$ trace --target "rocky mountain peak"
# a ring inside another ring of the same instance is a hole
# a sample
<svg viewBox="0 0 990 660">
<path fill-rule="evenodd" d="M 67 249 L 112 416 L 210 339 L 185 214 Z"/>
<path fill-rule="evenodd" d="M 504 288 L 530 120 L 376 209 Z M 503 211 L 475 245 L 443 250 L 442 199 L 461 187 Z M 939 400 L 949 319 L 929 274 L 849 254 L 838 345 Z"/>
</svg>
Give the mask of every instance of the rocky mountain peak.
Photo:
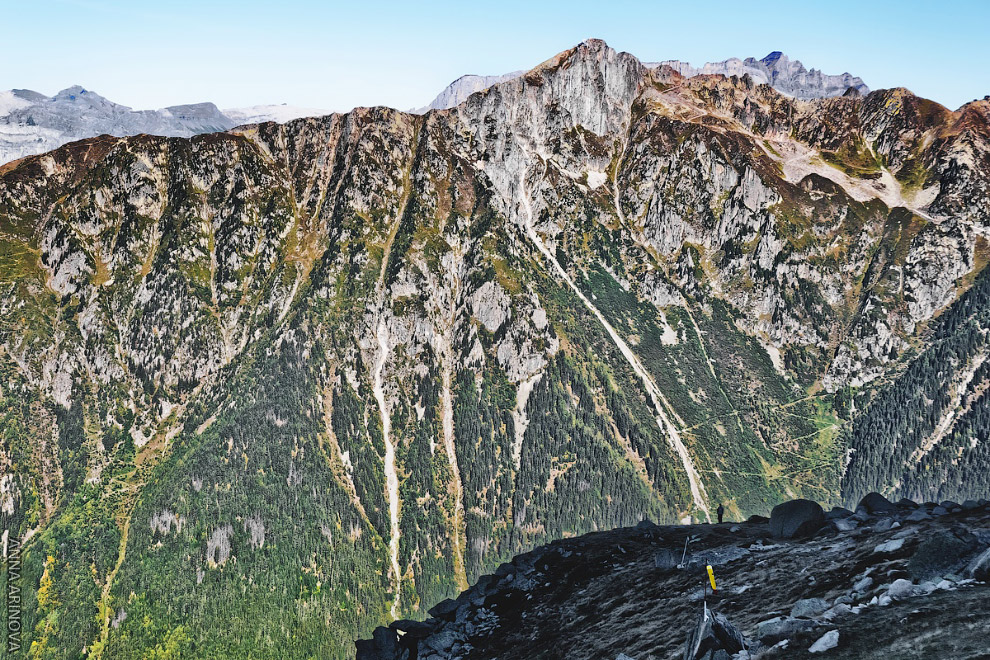
<svg viewBox="0 0 990 660">
<path fill-rule="evenodd" d="M 850 88 L 854 88 L 862 95 L 869 93 L 869 89 L 861 79 L 846 73 L 838 75 L 826 75 L 815 69 L 807 70 L 800 61 L 790 59 L 780 51 L 773 51 L 761 59 L 749 58 L 743 59 L 731 58 L 721 62 L 708 63 L 698 69 L 686 62 L 676 60 L 648 63 L 644 65 L 658 70 L 665 66 L 683 76 L 690 77 L 701 75 L 749 76 L 758 84 L 768 84 L 786 94 L 803 99 L 821 98 L 842 95 Z M 413 111 L 419 114 L 431 109 L 444 109 L 453 107 L 463 102 L 468 96 L 492 86 L 524 75 L 526 71 L 517 71 L 507 74 L 492 76 L 462 76 L 449 85 L 427 106 Z M 601 54 L 611 49 L 604 40 L 593 38 L 585 41 L 575 48 L 558 55 L 553 60 L 581 50 L 591 54 Z"/>
<path fill-rule="evenodd" d="M 786 64 L 789 60 L 781 51 L 773 51 L 767 55 L 760 60 L 763 64 L 769 67 L 773 67 L 779 60 L 783 60 Z"/>
<path fill-rule="evenodd" d="M 83 105 L 94 107 L 113 108 L 118 108 L 124 111 L 131 109 L 126 106 L 122 106 L 112 102 L 92 90 L 88 90 L 80 85 L 73 85 L 58 92 L 51 100 L 56 103 Z"/>
</svg>

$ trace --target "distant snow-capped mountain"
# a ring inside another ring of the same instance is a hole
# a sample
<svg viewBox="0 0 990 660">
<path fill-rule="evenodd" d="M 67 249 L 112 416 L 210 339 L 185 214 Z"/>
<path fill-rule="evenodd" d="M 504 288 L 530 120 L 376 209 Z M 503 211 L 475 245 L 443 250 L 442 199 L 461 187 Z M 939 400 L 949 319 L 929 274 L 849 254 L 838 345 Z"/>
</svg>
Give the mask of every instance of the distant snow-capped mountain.
<svg viewBox="0 0 990 660">
<path fill-rule="evenodd" d="M 524 74 L 526 71 L 515 71 L 506 74 L 483 76 L 471 74 L 462 76 L 449 85 L 427 106 L 411 110 L 414 114 L 422 114 L 432 109 L 446 109 L 458 105 L 467 99 L 471 94 L 481 91 L 499 83 L 514 79 Z"/>
<path fill-rule="evenodd" d="M 686 77 L 709 74 L 734 75 L 741 77 L 748 74 L 756 83 L 770 85 L 780 92 L 799 99 L 808 99 L 839 96 L 845 93 L 849 88 L 853 88 L 862 95 L 868 94 L 870 90 L 861 78 L 845 73 L 834 75 L 827 75 L 814 68 L 807 70 L 799 60 L 791 60 L 781 52 L 775 50 L 760 60 L 750 57 L 743 60 L 732 58 L 719 62 L 707 63 L 698 69 L 686 62 L 674 60 L 646 64 L 653 67 L 666 65 Z"/>
<path fill-rule="evenodd" d="M 66 89 L 51 97 L 31 90 L 18 89 L 0 92 L 0 164 L 51 150 L 71 141 L 107 134 L 121 137 L 144 133 L 175 137 L 189 137 L 197 134 L 227 130 L 242 124 L 270 121 L 282 122 L 299 117 L 326 114 L 327 111 L 283 105 L 267 105 L 221 110 L 211 102 L 172 106 L 157 110 L 137 110 L 111 101 L 78 85 Z"/>
<path fill-rule="evenodd" d="M 303 117 L 321 116 L 331 113 L 327 110 L 300 107 L 283 104 L 266 104 L 247 107 L 224 109 L 223 114 L 230 118 L 238 125 L 261 123 L 269 121 L 280 123 Z"/>
<path fill-rule="evenodd" d="M 686 62 L 675 60 L 645 63 L 648 67 L 657 68 L 666 65 L 686 77 L 711 74 L 734 75 L 741 77 L 748 74 L 758 84 L 769 84 L 780 92 L 803 100 L 843 95 L 851 86 L 864 96 L 870 91 L 862 79 L 847 73 L 836 75 L 827 75 L 814 68 L 807 70 L 799 60 L 791 60 L 781 52 L 775 51 L 760 60 L 749 57 L 744 60 L 733 58 L 719 62 L 711 62 L 697 68 Z M 448 85 L 429 105 L 411 111 L 420 114 L 432 109 L 447 109 L 460 104 L 472 94 L 523 75 L 525 71 L 517 71 L 506 74 L 490 76 L 464 75 Z"/>
</svg>

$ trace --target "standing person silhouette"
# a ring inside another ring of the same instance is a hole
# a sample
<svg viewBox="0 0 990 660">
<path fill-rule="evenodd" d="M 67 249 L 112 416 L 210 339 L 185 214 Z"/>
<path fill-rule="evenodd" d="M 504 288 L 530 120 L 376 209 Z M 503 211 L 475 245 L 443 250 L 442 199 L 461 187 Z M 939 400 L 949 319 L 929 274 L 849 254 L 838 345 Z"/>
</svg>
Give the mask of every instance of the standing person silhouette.
<svg viewBox="0 0 990 660">
<path fill-rule="evenodd" d="M 718 522 L 720 525 L 723 521 L 723 518 L 725 510 L 724 506 L 720 503 L 717 509 L 717 516 Z"/>
</svg>

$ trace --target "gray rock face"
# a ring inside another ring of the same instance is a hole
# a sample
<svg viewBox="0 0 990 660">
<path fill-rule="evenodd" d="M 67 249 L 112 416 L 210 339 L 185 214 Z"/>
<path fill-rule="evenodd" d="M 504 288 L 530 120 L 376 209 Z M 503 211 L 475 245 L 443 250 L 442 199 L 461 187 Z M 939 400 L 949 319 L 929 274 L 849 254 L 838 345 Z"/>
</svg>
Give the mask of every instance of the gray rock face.
<svg viewBox="0 0 990 660">
<path fill-rule="evenodd" d="M 908 569 L 913 577 L 917 579 L 928 579 L 946 572 L 962 567 L 965 559 L 978 548 L 978 542 L 973 535 L 961 530 L 942 530 L 936 533 L 928 535 L 917 547 L 908 565 Z"/>
<path fill-rule="evenodd" d="M 807 435 L 834 398 L 826 394 L 802 403 L 804 383 L 828 370 L 828 355 L 872 311 L 886 323 L 917 297 L 901 268 L 920 244 L 898 230 L 896 246 L 880 239 L 893 221 L 883 200 L 829 164 L 810 174 L 790 168 L 829 150 L 836 125 L 862 140 L 861 123 L 882 96 L 807 103 L 722 77 L 694 78 L 675 88 L 631 57 L 590 41 L 451 110 L 415 116 L 379 108 L 185 139 L 103 137 L 0 169 L 0 200 L 10 249 L 0 261 L 4 274 L 33 274 L 0 297 L 6 398 L 13 386 L 35 397 L 43 424 L 24 441 L 32 450 L 62 431 L 93 446 L 63 467 L 99 485 L 99 469 L 125 459 L 102 428 L 117 429 L 162 460 L 163 483 L 143 490 L 132 530 L 148 531 L 153 514 L 216 499 L 231 516 L 189 515 L 182 532 L 204 544 L 193 556 L 172 532 L 130 548 L 116 588 L 122 594 L 147 583 L 150 552 L 195 572 L 231 553 L 222 571 L 250 577 L 273 548 L 382 567 L 374 580 L 333 562 L 334 589 L 379 603 L 388 588 L 400 617 L 440 600 L 518 547 L 654 515 L 667 521 L 700 516 L 725 493 L 742 493 L 741 517 L 790 488 L 836 490 L 841 458 L 790 483 L 766 478 L 838 447 L 830 429 Z M 50 513 L 30 493 L 50 476 L 53 507 L 72 506 L 74 485 L 61 492 L 58 469 L 0 456 L 2 523 L 40 520 Z M 958 218 L 924 224 L 926 232 L 956 231 L 945 244 L 970 252 L 980 222 Z M 298 614 L 308 631 L 338 615 L 325 598 Z M 164 450 L 172 440 L 195 450 L 207 466 L 178 461 Z M 271 493 L 258 525 L 242 524 Z M 835 541 L 852 545 L 871 532 L 863 529 Z M 492 617 L 475 610 L 470 625 L 483 628 Z M 733 567 L 754 564 L 715 548 Z M 292 501 L 314 515 L 293 521 Z M 775 417 L 770 436 L 760 424 L 765 412 Z M 637 576 L 654 569 L 651 547 Z M 877 143 L 895 156 L 900 150 L 885 138 Z M 912 258 L 924 263 L 930 241 Z M 772 412 L 792 398 L 787 416 Z M 178 607 L 198 596 L 180 592 Z"/>
</svg>

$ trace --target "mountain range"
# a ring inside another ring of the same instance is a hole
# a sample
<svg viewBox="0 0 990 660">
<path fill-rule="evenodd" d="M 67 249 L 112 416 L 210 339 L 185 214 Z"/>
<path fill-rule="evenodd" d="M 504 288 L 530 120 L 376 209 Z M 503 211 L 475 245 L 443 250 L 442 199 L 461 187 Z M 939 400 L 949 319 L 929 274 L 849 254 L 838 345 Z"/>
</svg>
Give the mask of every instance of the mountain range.
<svg viewBox="0 0 990 660">
<path fill-rule="evenodd" d="M 50 97 L 32 90 L 18 89 L 0 92 L 0 164 L 51 150 L 69 142 L 105 134 L 123 137 L 144 133 L 164 136 L 183 137 L 227 130 L 242 124 L 270 121 L 286 121 L 300 117 L 327 114 L 327 111 L 283 105 L 269 105 L 220 110 L 212 102 L 173 106 L 158 110 L 136 111 L 108 100 L 92 91 L 77 85 L 63 90 Z"/>
<path fill-rule="evenodd" d="M 838 75 L 827 75 L 815 69 L 807 70 L 800 61 L 790 59 L 778 50 L 759 60 L 750 57 L 743 60 L 733 58 L 719 62 L 710 62 L 697 69 L 687 62 L 676 60 L 643 63 L 650 68 L 670 67 L 682 76 L 691 77 L 700 75 L 749 76 L 756 84 L 767 84 L 782 93 L 802 99 L 811 99 L 842 95 L 852 88 L 858 93 L 864 95 L 870 91 L 861 78 L 845 73 Z M 466 75 L 457 79 L 441 92 L 429 105 L 410 111 L 421 114 L 431 110 L 451 108 L 464 102 L 470 95 L 502 82 L 522 76 L 526 71 L 516 71 L 507 74 L 490 76 Z"/>
<path fill-rule="evenodd" d="M 901 88 L 804 100 L 747 76 L 685 75 L 589 40 L 449 108 L 419 115 L 378 107 L 184 137 L 100 135 L 0 166 L 0 511 L 5 557 L 19 553 L 25 644 L 44 658 L 141 658 L 353 657 L 355 641 L 395 618 L 417 618 L 513 556 L 550 541 L 651 520 L 662 523 L 708 521 L 720 502 L 738 520 L 800 495 L 831 504 L 855 502 L 866 490 L 917 498 L 978 498 L 990 490 L 990 345 L 990 97 L 952 111 Z"/>
<path fill-rule="evenodd" d="M 221 110 L 210 102 L 167 107 L 163 109 L 138 111 L 112 102 L 92 91 L 77 85 L 66 89 L 51 97 L 29 90 L 18 89 L 0 92 L 0 164 L 24 157 L 49 151 L 68 142 L 105 134 L 121 137 L 144 133 L 175 137 L 182 137 L 228 130 L 240 125 L 274 121 L 283 123 L 296 118 L 326 115 L 330 111 L 284 105 L 266 105 Z M 775 52 L 760 60 L 735 58 L 696 69 L 687 63 L 673 60 L 646 65 L 653 67 L 668 66 L 685 76 L 718 74 L 743 76 L 748 74 L 755 82 L 768 84 L 782 92 L 800 98 L 815 98 L 841 95 L 851 87 L 863 95 L 869 91 L 861 79 L 847 73 L 840 76 L 827 76 L 814 69 L 807 71 L 800 61 L 791 61 L 781 53 Z M 486 76 L 466 75 L 455 80 L 428 105 L 410 112 L 421 114 L 433 109 L 447 109 L 460 104 L 472 94 L 523 75 L 524 70 L 506 74 Z"/>
</svg>

